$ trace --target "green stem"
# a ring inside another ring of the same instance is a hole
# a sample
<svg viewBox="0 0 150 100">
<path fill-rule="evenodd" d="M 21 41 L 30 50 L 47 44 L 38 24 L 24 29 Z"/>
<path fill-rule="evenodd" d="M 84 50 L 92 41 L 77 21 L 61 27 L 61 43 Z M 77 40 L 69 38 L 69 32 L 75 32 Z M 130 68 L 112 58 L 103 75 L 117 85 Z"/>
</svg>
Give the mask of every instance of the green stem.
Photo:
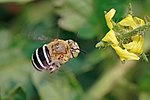
<svg viewBox="0 0 150 100">
<path fill-rule="evenodd" d="M 148 24 L 145 24 L 134 29 L 125 33 L 120 36 L 121 39 L 127 39 L 131 37 L 132 36 L 137 35 L 135 34 L 140 33 L 145 31 L 149 29 L 150 29 L 150 23 L 146 23 Z"/>
<path fill-rule="evenodd" d="M 98 80 L 85 95 L 84 94 L 83 100 L 103 100 L 106 94 L 110 93 L 109 92 L 115 88 L 115 87 L 129 70 L 135 66 L 133 65 L 137 63 L 135 62 L 128 62 L 124 64 L 123 64 L 119 62 L 115 65 L 114 66 L 113 68 L 108 71 L 101 77 Z"/>
<path fill-rule="evenodd" d="M 129 3 L 128 12 L 128 14 L 133 15 L 132 9 L 132 5 L 133 4 Z"/>
</svg>

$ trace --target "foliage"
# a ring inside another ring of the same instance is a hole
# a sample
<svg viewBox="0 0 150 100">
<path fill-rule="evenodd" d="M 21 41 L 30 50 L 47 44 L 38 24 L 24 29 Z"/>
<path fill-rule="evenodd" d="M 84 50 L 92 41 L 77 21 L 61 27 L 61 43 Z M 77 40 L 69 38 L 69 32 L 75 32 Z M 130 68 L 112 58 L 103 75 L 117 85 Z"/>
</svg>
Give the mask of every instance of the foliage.
<svg viewBox="0 0 150 100">
<path fill-rule="evenodd" d="M 33 0 L 0 0 L 1 5 L 0 6 L 0 53 L 0 99 L 3 100 L 69 100 L 125 100 L 149 100 L 150 95 L 150 86 L 149 88 L 150 80 L 150 66 L 149 68 L 150 62 L 145 62 L 141 60 L 132 62 L 133 61 L 128 61 L 124 64 L 121 63 L 115 53 L 111 48 L 104 49 L 98 50 L 100 49 L 95 48 L 96 43 L 104 37 L 106 32 L 109 30 L 107 27 L 104 16 L 104 10 L 108 11 L 112 8 L 115 8 L 117 12 L 114 18 L 115 22 L 119 22 L 118 18 L 119 19 L 124 18 L 126 14 L 126 10 L 130 1 L 133 6 L 133 13 L 141 18 L 142 18 L 146 15 L 149 16 L 149 7 L 150 3 L 149 0 L 143 0 L 145 1 L 137 0 L 111 0 L 113 1 L 107 0 Z M 76 40 L 82 50 L 86 52 L 85 54 L 81 52 L 77 58 L 72 59 L 61 67 L 59 71 L 52 74 L 45 72 L 40 72 L 34 69 L 31 63 L 31 56 L 34 50 L 39 47 L 48 42 L 52 41 L 54 38 L 71 39 L 75 40 L 77 32 L 79 32 L 78 36 Z M 150 35 L 147 30 L 145 34 L 145 41 L 144 50 L 149 60 L 150 43 L 149 39 Z"/>
</svg>

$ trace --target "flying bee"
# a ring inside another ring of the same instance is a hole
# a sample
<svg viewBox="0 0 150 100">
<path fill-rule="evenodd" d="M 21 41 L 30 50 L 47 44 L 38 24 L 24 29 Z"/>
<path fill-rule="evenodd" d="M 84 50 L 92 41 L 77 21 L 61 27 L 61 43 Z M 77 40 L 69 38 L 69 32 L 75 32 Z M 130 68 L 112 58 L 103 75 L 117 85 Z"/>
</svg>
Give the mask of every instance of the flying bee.
<svg viewBox="0 0 150 100">
<path fill-rule="evenodd" d="M 80 49 L 78 45 L 75 41 L 68 39 L 70 40 L 55 39 L 54 40 L 47 44 L 45 44 L 41 47 L 36 49 L 32 55 L 32 63 L 36 70 L 37 69 L 38 71 L 47 70 L 51 73 L 59 69 L 61 66 L 63 64 L 70 60 L 72 58 L 73 58 L 77 57 L 80 52 Z"/>
</svg>

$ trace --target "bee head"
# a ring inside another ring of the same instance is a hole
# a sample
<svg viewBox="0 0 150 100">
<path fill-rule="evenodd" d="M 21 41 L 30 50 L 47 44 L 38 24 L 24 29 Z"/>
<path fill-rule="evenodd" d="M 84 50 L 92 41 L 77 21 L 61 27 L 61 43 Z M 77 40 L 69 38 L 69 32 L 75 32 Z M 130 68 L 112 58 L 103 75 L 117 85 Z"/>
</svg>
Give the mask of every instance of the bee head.
<svg viewBox="0 0 150 100">
<path fill-rule="evenodd" d="M 72 56 L 73 56 L 73 58 L 77 57 L 80 52 L 80 49 L 78 45 L 75 41 L 71 40 L 67 40 L 65 41 L 69 44 Z"/>
</svg>

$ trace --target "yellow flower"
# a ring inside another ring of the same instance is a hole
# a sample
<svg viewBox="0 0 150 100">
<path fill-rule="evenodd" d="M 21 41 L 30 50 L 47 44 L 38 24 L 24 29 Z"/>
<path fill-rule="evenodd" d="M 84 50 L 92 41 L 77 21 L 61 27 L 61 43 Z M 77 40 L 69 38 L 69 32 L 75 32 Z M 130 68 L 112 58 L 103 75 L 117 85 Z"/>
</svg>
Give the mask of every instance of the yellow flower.
<svg viewBox="0 0 150 100">
<path fill-rule="evenodd" d="M 115 9 L 111 9 L 108 13 L 105 14 L 105 17 L 108 28 L 109 26 L 110 31 L 106 34 L 102 40 L 103 41 L 111 44 L 112 48 L 115 50 L 119 57 L 120 57 L 121 61 L 128 60 L 139 60 L 138 54 L 142 54 L 143 50 L 144 40 L 142 36 L 138 34 L 139 35 L 132 36 L 130 40 L 132 41 L 126 44 L 119 43 L 119 41 L 117 39 L 115 31 L 113 29 L 112 19 L 115 14 L 116 10 Z M 119 27 L 125 29 L 123 28 L 129 27 L 129 30 L 132 30 L 141 25 L 143 25 L 146 23 L 143 20 L 137 17 L 132 17 L 130 14 L 128 15 L 118 23 L 116 24 L 123 27 Z M 96 47 L 99 47 L 101 43 L 97 43 Z M 120 35 L 122 34 L 120 33 L 119 33 Z"/>
<path fill-rule="evenodd" d="M 116 10 L 115 9 L 111 9 L 106 15 L 105 13 L 105 17 L 107 25 L 109 28 L 110 29 L 114 28 L 113 27 L 112 23 L 111 22 L 112 19 L 115 14 Z"/>
<path fill-rule="evenodd" d="M 117 24 L 120 24 L 122 26 L 128 26 L 132 27 L 132 29 L 136 28 L 137 26 L 131 15 L 129 15 L 126 17 Z"/>
<path fill-rule="evenodd" d="M 128 26 L 132 28 L 133 29 L 134 29 L 139 26 L 142 25 L 146 24 L 145 23 L 143 20 L 137 17 L 133 17 L 129 14 L 130 15 L 126 15 L 128 16 L 126 17 L 119 22 L 118 24 L 122 26 Z"/>
<path fill-rule="evenodd" d="M 105 14 L 105 17 L 107 25 L 108 26 L 110 30 L 105 36 L 102 40 L 103 41 L 115 44 L 119 44 L 118 40 L 117 39 L 114 31 L 112 30 L 113 26 L 111 21 L 113 17 L 115 14 L 116 10 L 115 9 L 111 9 L 108 13 Z"/>
<path fill-rule="evenodd" d="M 122 44 L 124 48 L 128 50 L 130 52 L 137 54 L 142 54 L 143 50 L 144 40 L 142 36 L 140 35 L 136 35 L 131 38 L 132 40 L 132 42 L 130 42 L 127 44 Z M 133 17 L 129 14 L 128 16 L 121 20 L 118 24 L 122 26 L 128 26 L 132 28 L 133 29 L 137 28 L 137 27 L 145 24 L 144 20 L 141 19 L 137 17 Z"/>
<path fill-rule="evenodd" d="M 134 20 L 137 26 L 144 25 L 145 24 L 144 20 L 141 19 L 137 17 L 133 17 Z"/>
<path fill-rule="evenodd" d="M 121 61 L 130 60 L 139 60 L 139 58 L 136 54 L 128 52 L 126 49 L 123 49 L 119 46 L 117 46 L 111 45 L 119 56 L 121 60 Z"/>
<path fill-rule="evenodd" d="M 103 41 L 111 43 L 116 44 L 116 45 L 120 43 L 118 41 L 113 30 L 110 30 L 105 36 L 102 40 Z"/>
<path fill-rule="evenodd" d="M 123 47 L 129 51 L 130 52 L 137 54 L 142 54 L 143 50 L 144 40 L 142 36 L 141 35 L 137 35 L 133 37 L 133 41 L 127 44 L 123 44 Z"/>
</svg>

